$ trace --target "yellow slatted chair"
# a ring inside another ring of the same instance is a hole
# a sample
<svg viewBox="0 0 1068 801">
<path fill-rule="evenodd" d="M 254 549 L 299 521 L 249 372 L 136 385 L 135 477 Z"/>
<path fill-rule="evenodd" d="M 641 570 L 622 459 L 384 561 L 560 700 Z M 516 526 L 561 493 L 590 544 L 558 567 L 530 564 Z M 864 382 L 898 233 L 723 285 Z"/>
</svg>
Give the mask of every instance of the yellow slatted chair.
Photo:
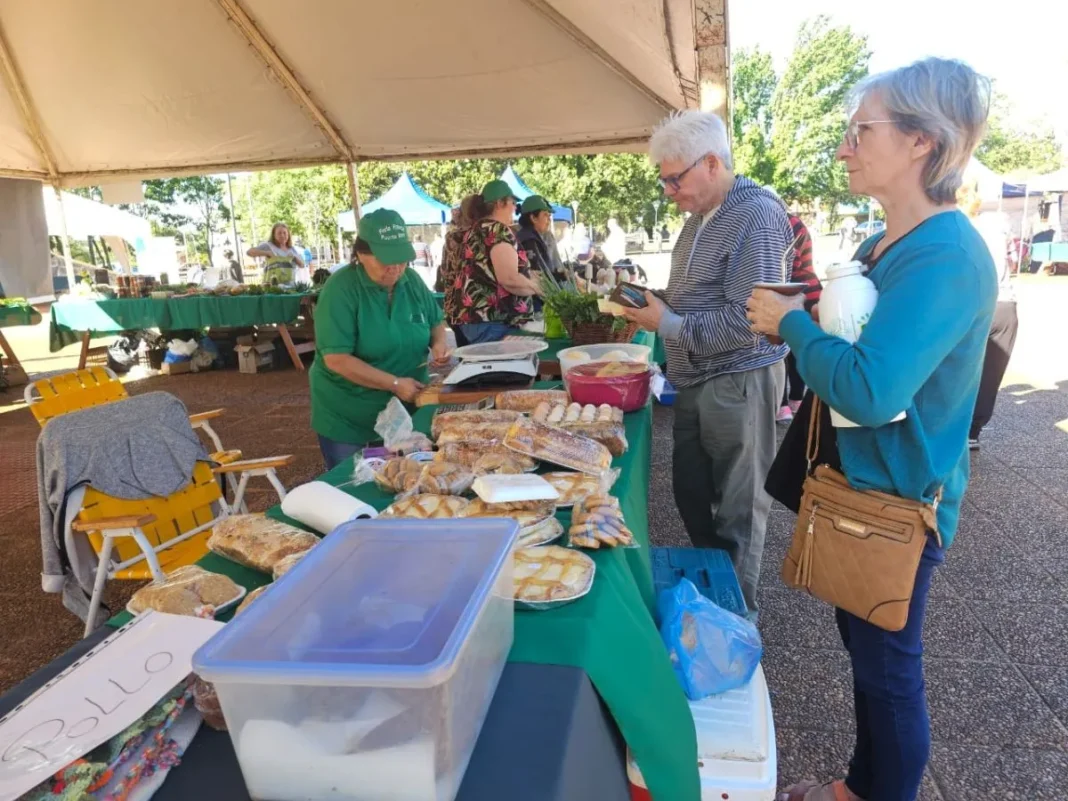
<svg viewBox="0 0 1068 801">
<path fill-rule="evenodd" d="M 70 412 L 129 398 L 126 389 L 113 371 L 105 367 L 91 367 L 32 382 L 24 390 L 24 400 L 42 428 L 51 419 Z M 188 416 L 193 429 L 203 431 L 212 443 L 215 450 L 208 455 L 210 459 L 221 464 L 230 464 L 242 458 L 242 451 L 237 449 L 225 449 L 210 422 L 224 414 L 225 409 L 215 409 Z M 237 495 L 237 478 L 231 474 L 227 476 L 231 492 Z"/>
<path fill-rule="evenodd" d="M 108 579 L 131 580 L 161 579 L 176 568 L 196 563 L 208 552 L 207 543 L 213 525 L 241 505 L 247 480 L 253 476 L 265 476 L 275 488 L 281 502 L 286 494 L 276 475 L 276 468 L 290 464 L 292 455 L 265 459 L 238 461 L 213 467 L 205 462 L 197 462 L 188 486 L 167 497 L 138 500 L 115 499 L 90 487 L 85 488 L 80 510 L 71 524 L 71 530 L 86 535 L 99 560 L 85 633 L 89 635 L 100 606 L 105 585 Z M 240 475 L 240 494 L 230 506 L 222 496 L 216 475 Z"/>
</svg>

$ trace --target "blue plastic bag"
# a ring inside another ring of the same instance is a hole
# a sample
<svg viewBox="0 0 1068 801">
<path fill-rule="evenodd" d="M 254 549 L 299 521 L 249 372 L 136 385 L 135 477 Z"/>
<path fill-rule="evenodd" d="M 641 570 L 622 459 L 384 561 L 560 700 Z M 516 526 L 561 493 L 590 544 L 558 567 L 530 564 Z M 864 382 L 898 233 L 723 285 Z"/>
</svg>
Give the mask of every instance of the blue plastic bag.
<svg viewBox="0 0 1068 801">
<path fill-rule="evenodd" d="M 762 643 L 758 630 L 750 621 L 720 607 L 702 595 L 690 580 L 683 578 L 675 587 L 662 591 L 657 601 L 661 622 L 660 631 L 676 674 L 688 698 L 694 700 L 740 687 L 750 680 L 762 656 Z"/>
</svg>

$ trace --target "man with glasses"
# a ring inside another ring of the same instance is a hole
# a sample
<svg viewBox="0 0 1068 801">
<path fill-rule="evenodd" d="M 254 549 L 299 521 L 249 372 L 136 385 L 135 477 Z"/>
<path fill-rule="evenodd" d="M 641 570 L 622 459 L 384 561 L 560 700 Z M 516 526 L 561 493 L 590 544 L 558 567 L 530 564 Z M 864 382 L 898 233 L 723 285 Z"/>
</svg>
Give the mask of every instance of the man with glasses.
<svg viewBox="0 0 1068 801">
<path fill-rule="evenodd" d="M 790 226 L 781 200 L 746 177 L 735 176 L 724 122 L 714 114 L 689 110 L 672 115 L 653 132 L 649 157 L 658 164 L 665 195 L 690 215 L 677 238 L 672 254 L 670 277 L 664 298 L 646 292 L 648 307 L 626 312 L 628 317 L 664 338 L 669 380 L 680 390 L 675 402 L 673 480 L 675 500 L 691 541 L 698 547 L 720 548 L 730 552 L 750 612 L 755 615 L 757 585 L 771 499 L 762 488 L 776 449 L 775 417 L 783 394 L 785 346 L 752 334 L 745 306 L 755 283 L 788 281 L 783 264 L 792 262 Z"/>
</svg>

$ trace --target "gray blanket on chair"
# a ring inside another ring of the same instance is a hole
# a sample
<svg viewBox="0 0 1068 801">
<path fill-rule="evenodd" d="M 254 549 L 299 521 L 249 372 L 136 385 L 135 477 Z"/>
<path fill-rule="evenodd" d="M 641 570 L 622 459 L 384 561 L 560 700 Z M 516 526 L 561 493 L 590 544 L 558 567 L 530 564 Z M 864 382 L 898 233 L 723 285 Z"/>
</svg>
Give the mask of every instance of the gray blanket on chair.
<svg viewBox="0 0 1068 801">
<path fill-rule="evenodd" d="M 87 485 L 112 497 L 130 500 L 169 496 L 189 483 L 196 461 L 206 459 L 206 451 L 191 426 L 185 405 L 170 393 L 154 392 L 62 415 L 49 421 L 38 438 L 36 457 L 43 566 L 42 585 L 45 592 L 63 593 L 63 604 L 84 621 L 87 615 L 98 562 L 84 535 L 68 538 L 69 526 L 79 509 L 67 508 L 73 492 Z"/>
</svg>

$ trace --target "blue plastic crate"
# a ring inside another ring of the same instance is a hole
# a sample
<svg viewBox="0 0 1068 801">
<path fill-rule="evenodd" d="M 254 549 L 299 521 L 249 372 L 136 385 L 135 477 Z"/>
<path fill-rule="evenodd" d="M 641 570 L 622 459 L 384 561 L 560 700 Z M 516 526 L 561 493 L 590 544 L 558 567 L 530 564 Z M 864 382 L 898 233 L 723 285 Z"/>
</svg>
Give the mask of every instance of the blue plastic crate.
<svg viewBox="0 0 1068 801">
<path fill-rule="evenodd" d="M 659 596 L 661 590 L 673 588 L 683 577 L 689 579 L 703 595 L 725 609 L 739 615 L 746 615 L 747 607 L 733 565 L 726 551 L 713 549 L 678 548 L 660 547 L 650 549 L 650 554 L 655 593 Z"/>
<path fill-rule="evenodd" d="M 659 398 L 656 398 L 657 403 L 667 406 L 673 406 L 677 392 L 676 388 L 669 382 L 665 380 L 665 385 Z"/>
</svg>

